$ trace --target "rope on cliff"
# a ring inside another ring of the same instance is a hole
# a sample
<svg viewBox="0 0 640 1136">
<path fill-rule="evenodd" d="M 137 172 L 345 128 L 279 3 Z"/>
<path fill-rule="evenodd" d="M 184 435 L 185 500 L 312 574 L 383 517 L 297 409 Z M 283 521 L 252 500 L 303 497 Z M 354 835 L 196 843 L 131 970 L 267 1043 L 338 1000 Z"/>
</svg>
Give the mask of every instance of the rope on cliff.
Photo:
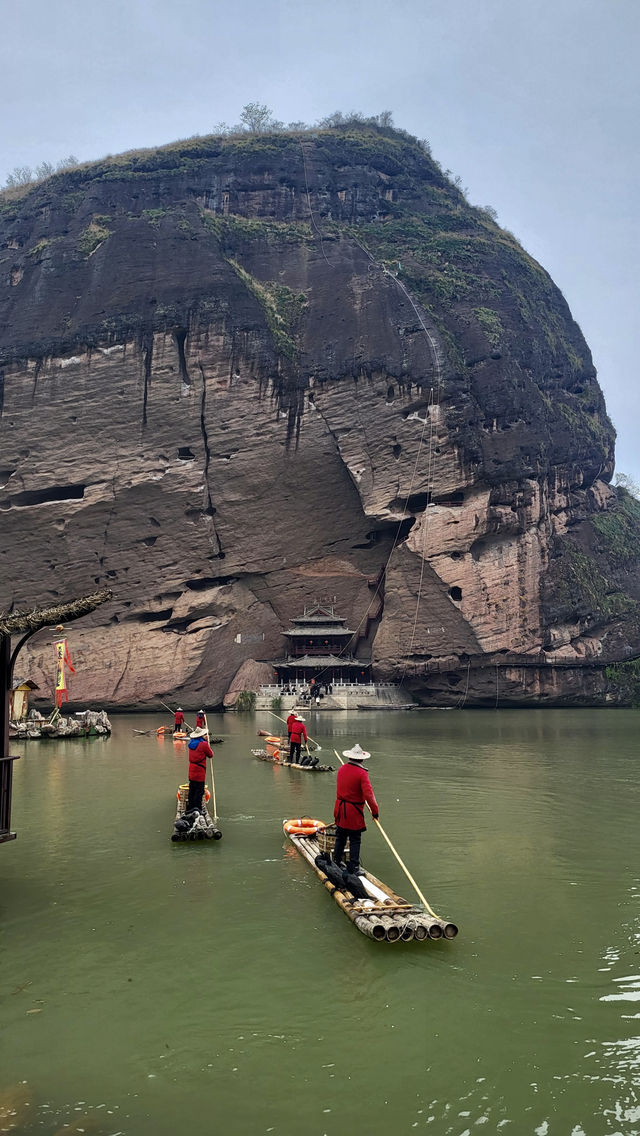
<svg viewBox="0 0 640 1136">
<path fill-rule="evenodd" d="M 465 707 L 469 687 L 470 673 L 471 659 L 469 658 L 467 662 L 467 666 L 466 683 L 464 693 L 461 699 L 458 704 L 457 708 L 461 709 Z"/>
<path fill-rule="evenodd" d="M 421 566 L 415 613 L 409 646 L 405 654 L 405 661 L 400 680 L 402 684 L 406 675 L 409 660 L 413 647 L 417 626 L 427 551 L 427 539 L 429 527 L 429 500 L 433 485 L 433 457 L 435 429 L 434 417 L 434 392 L 432 386 L 425 421 L 430 423 L 429 446 L 426 485 L 427 502 L 425 508 L 425 519 L 421 555 Z M 408 300 L 429 343 L 434 366 L 437 392 L 435 402 L 439 406 L 441 401 L 442 373 L 441 353 L 438 345 L 428 328 L 417 305 L 405 285 L 385 265 L 379 265 L 366 247 L 352 233 L 352 238 L 373 264 L 377 267 L 397 285 Z M 385 570 L 395 547 L 394 543 Z M 407 496 L 407 505 L 411 494 L 411 488 Z"/>
<path fill-rule="evenodd" d="M 307 171 L 306 158 L 303 145 L 302 140 L 298 139 L 302 154 L 304 176 L 306 189 L 306 193 L 311 222 L 319 237 L 322 255 L 329 266 L 330 262 L 325 253 L 322 232 L 315 219 L 311 203 L 311 199 Z"/>
<path fill-rule="evenodd" d="M 427 472 L 426 502 L 420 577 L 414 619 L 409 648 L 406 653 L 404 667 L 400 682 L 404 680 L 416 632 L 424 573 L 427 537 L 429 525 L 429 499 L 432 489 L 433 455 L 435 430 L 433 409 L 434 405 L 434 388 L 431 387 L 425 418 L 403 512 L 407 512 L 415 481 L 427 423 L 430 427 Z M 440 402 L 442 382 L 442 364 L 440 348 L 427 326 L 417 305 L 405 285 L 385 266 L 378 263 L 370 252 L 351 231 L 350 236 L 373 265 L 394 282 L 409 302 L 428 341 L 435 373 L 438 406 Z M 402 526 L 400 521 L 379 582 L 355 631 L 351 643 L 367 619 L 384 581 L 389 564 L 398 542 Z M 316 221 L 312 207 L 305 152 L 302 139 L 298 139 L 302 156 L 307 202 L 312 225 L 318 235 L 324 260 L 330 265 L 324 247 L 322 232 Z M 345 644 L 337 657 L 342 657 L 349 644 Z M 319 674 L 324 674 L 328 667 Z"/>
<path fill-rule="evenodd" d="M 340 658 L 347 652 L 347 648 L 353 643 L 360 629 L 366 621 L 376 598 L 379 594 L 386 576 L 387 569 L 398 542 L 402 528 L 402 519 L 398 524 L 392 545 L 383 569 L 380 575 L 380 579 L 362 617 L 356 627 L 352 637 L 337 654 L 335 658 Z M 403 512 L 407 512 L 409 500 L 411 496 L 417 473 L 419 461 L 427 425 L 431 421 L 428 412 L 424 420 L 412 473 L 411 479 L 404 506 Z M 319 672 L 317 678 L 332 668 L 328 666 Z M 432 405 L 433 393 L 433 388 L 431 388 L 429 405 Z M 405 666 L 401 682 L 407 670 Z"/>
<path fill-rule="evenodd" d="M 413 649 L 418 620 L 427 551 L 427 540 L 430 518 L 429 507 L 430 503 L 429 498 L 431 494 L 434 432 L 433 413 L 433 388 L 431 388 L 430 399 L 427 407 L 426 418 L 430 423 L 429 444 L 427 466 L 427 499 L 425 504 L 420 574 L 413 625 L 409 645 L 407 650 L 401 680 L 401 684 L 405 677 L 409 658 Z"/>
</svg>

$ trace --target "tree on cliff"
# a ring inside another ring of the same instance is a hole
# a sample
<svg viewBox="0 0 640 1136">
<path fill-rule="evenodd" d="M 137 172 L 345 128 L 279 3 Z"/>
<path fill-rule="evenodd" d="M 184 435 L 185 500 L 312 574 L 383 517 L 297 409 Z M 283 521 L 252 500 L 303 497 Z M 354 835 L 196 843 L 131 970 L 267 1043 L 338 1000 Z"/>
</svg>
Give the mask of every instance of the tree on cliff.
<svg viewBox="0 0 640 1136">
<path fill-rule="evenodd" d="M 272 111 L 264 104 L 254 102 L 245 105 L 240 116 L 242 127 L 252 133 L 265 133 L 277 130 L 283 129 L 284 124 L 273 118 Z"/>
<path fill-rule="evenodd" d="M 78 159 L 73 154 L 59 161 L 56 166 L 45 160 L 34 169 L 28 166 L 16 167 L 9 173 L 4 188 L 14 188 L 31 184 L 49 177 L 58 172 L 73 168 L 79 165 Z"/>
</svg>

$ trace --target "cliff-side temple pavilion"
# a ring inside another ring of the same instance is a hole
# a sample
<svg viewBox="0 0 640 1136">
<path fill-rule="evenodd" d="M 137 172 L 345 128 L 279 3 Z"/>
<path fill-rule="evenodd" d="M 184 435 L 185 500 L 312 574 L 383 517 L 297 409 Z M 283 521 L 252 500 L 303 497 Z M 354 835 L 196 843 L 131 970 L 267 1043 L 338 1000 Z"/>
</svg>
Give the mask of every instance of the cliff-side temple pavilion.
<svg viewBox="0 0 640 1136">
<path fill-rule="evenodd" d="M 291 620 L 292 626 L 282 633 L 287 641 L 287 653 L 285 658 L 272 662 L 280 685 L 308 685 L 313 681 L 320 684 L 349 683 L 368 683 L 371 678 L 371 667 L 369 662 L 355 658 L 348 648 L 352 648 L 355 632 L 344 625 L 346 620 L 336 615 L 333 605 L 316 603 L 305 607 L 303 615 Z"/>
</svg>

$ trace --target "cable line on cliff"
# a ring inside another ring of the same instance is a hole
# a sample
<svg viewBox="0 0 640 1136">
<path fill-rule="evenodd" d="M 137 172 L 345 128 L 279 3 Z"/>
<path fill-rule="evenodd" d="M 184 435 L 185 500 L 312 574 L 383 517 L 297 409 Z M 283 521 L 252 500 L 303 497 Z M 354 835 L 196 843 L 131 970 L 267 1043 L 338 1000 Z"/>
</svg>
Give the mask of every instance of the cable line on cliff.
<svg viewBox="0 0 640 1136">
<path fill-rule="evenodd" d="M 440 405 L 442 382 L 443 356 L 440 346 L 429 329 L 418 306 L 402 281 L 384 265 L 377 262 L 372 254 L 353 232 L 349 230 L 349 235 L 369 260 L 371 265 L 393 281 L 409 302 L 427 339 L 433 364 L 436 391 L 434 399 L 434 386 L 430 390 L 423 426 L 403 511 L 407 513 L 415 482 L 427 424 L 429 422 L 429 444 L 427 464 L 425 516 L 423 530 L 420 576 L 411 636 L 400 681 L 404 680 L 416 633 L 423 583 L 429 525 L 429 508 L 433 487 L 433 464 L 435 429 L 435 405 Z M 398 524 L 392 546 L 374 592 L 349 644 L 345 644 L 337 657 L 345 653 L 348 645 L 356 641 L 359 630 L 367 620 L 376 600 L 380 596 L 390 561 L 398 543 L 403 523 L 402 519 Z M 307 201 L 311 223 L 319 238 L 322 254 L 326 263 L 331 265 L 324 248 L 322 231 L 317 222 L 312 207 L 306 159 L 303 142 L 299 139 L 302 156 Z"/>
</svg>

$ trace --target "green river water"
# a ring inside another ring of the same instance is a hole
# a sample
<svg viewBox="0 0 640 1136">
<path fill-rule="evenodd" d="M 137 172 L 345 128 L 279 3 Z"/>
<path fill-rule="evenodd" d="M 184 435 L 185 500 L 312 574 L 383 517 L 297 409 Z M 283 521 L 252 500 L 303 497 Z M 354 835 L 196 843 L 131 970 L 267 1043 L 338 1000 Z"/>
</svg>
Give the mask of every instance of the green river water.
<svg viewBox="0 0 640 1136">
<path fill-rule="evenodd" d="M 171 844 L 176 786 L 186 778 L 185 747 L 132 732 L 160 724 L 150 715 L 114 716 L 111 740 L 15 743 L 13 824 L 19 840 L 0 847 L 1 965 L 0 1131 L 135 1136 L 192 1133 L 263 1134 L 451 1134 L 500 1133 L 572 1136 L 640 1133 L 640 863 L 637 711 L 520 711 L 310 712 L 306 723 L 328 759 L 357 740 L 373 752 L 369 768 L 385 828 L 437 912 L 458 924 L 461 934 L 452 942 L 375 943 L 356 930 L 282 835 L 282 818 L 305 814 L 330 819 L 336 775 L 308 775 L 258 762 L 250 754 L 257 727 L 274 723 L 269 714 L 210 716 L 210 729 L 226 738 L 216 750 L 216 787 L 223 841 Z M 363 839 L 363 862 L 409 899 L 412 889 L 373 825 Z"/>
</svg>

